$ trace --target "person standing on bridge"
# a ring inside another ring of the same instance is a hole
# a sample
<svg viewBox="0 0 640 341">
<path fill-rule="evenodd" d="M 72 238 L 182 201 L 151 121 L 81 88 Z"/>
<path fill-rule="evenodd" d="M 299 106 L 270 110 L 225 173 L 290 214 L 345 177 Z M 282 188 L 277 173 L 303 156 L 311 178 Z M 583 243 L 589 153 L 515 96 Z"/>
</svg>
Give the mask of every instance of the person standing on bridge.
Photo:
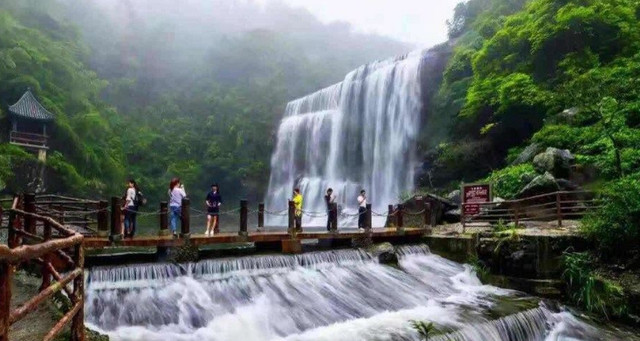
<svg viewBox="0 0 640 341">
<path fill-rule="evenodd" d="M 363 229 L 364 229 L 366 224 L 365 222 L 367 202 L 366 192 L 363 188 L 360 192 L 360 194 L 357 198 L 358 203 L 359 207 L 358 224 L 358 228 Z"/>
<path fill-rule="evenodd" d="M 328 188 L 325 197 L 324 197 L 327 209 L 328 214 L 327 223 L 327 230 L 330 231 L 331 229 L 331 224 L 333 216 L 337 213 L 332 210 L 332 206 L 335 202 L 336 198 L 333 192 L 332 188 Z"/>
<path fill-rule="evenodd" d="M 219 193 L 217 184 L 211 184 L 211 191 L 207 195 L 205 203 L 207 207 L 207 225 L 205 235 L 211 236 L 219 232 L 219 208 L 222 203 L 222 198 Z"/>
<path fill-rule="evenodd" d="M 293 193 L 293 197 L 292 201 L 293 201 L 295 209 L 295 227 L 298 232 L 302 232 L 302 212 L 303 198 L 302 196 L 299 188 L 295 188 Z"/>
<path fill-rule="evenodd" d="M 128 182 L 128 186 L 125 195 L 125 200 L 124 205 L 122 209 L 124 213 L 124 238 L 133 238 L 136 228 L 136 220 L 138 207 L 137 206 L 137 198 L 139 190 L 136 182 L 132 178 Z"/>
<path fill-rule="evenodd" d="M 168 193 L 170 198 L 170 226 L 174 237 L 178 236 L 177 235 L 177 226 L 178 222 L 181 218 L 182 199 L 183 199 L 187 196 L 183 186 L 180 182 L 180 179 L 176 177 L 171 180 Z"/>
</svg>

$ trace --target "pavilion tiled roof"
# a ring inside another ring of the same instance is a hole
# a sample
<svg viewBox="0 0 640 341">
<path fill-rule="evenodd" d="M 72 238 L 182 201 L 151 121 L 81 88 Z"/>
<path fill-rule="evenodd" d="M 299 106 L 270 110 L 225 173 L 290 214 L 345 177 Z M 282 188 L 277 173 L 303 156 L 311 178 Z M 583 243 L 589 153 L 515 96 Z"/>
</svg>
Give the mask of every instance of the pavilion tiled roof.
<svg viewBox="0 0 640 341">
<path fill-rule="evenodd" d="M 37 101 L 35 97 L 30 90 L 27 90 L 19 100 L 13 105 L 9 106 L 9 110 L 13 115 L 24 118 L 33 120 L 46 121 L 51 121 L 54 119 L 54 115 L 47 110 Z"/>
</svg>

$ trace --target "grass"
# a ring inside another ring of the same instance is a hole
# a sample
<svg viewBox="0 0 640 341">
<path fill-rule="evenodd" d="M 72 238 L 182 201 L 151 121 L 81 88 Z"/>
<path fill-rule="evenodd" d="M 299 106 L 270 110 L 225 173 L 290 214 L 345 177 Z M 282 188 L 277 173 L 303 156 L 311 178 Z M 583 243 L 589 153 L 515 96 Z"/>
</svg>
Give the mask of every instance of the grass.
<svg viewBox="0 0 640 341">
<path fill-rule="evenodd" d="M 621 317 L 628 311 L 623 290 L 620 286 L 612 281 L 602 278 L 593 270 L 594 264 L 593 258 L 590 254 L 585 252 L 575 253 L 565 252 L 563 256 L 563 261 L 565 269 L 562 277 L 566 281 L 570 298 L 576 305 L 592 313 L 602 315 L 608 319 L 612 317 Z"/>
</svg>

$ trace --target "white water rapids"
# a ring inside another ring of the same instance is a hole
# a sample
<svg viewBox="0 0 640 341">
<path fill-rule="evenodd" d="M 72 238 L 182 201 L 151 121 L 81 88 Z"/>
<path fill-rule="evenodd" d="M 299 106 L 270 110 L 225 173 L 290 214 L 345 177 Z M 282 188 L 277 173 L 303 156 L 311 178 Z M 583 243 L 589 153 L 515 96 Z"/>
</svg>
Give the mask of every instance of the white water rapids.
<svg viewBox="0 0 640 341">
<path fill-rule="evenodd" d="M 356 226 L 357 197 L 361 189 L 365 189 L 375 212 L 385 212 L 388 204 L 397 204 L 400 196 L 413 190 L 415 158 L 415 142 L 419 127 L 422 105 L 419 74 L 421 65 L 429 61 L 429 53 L 420 51 L 398 58 L 367 64 L 349 73 L 342 82 L 288 103 L 277 133 L 277 143 L 271 161 L 271 174 L 265 202 L 268 211 L 280 211 L 286 208 L 294 187 L 299 187 L 305 200 L 303 209 L 314 213 L 303 216 L 303 226 L 323 226 L 327 218 L 318 216 L 327 210 L 323 197 L 327 188 L 331 187 L 344 214 L 340 216 L 340 226 Z M 286 216 L 267 215 L 266 222 L 268 226 L 286 226 Z M 373 227 L 383 226 L 385 218 L 373 216 Z"/>
<path fill-rule="evenodd" d="M 363 251 L 351 250 L 310 253 L 296 256 L 259 256 L 203 261 L 199 263 L 180 265 L 162 264 L 93 268 L 86 277 L 86 321 L 91 327 L 108 334 L 112 340 L 134 341 L 141 340 L 203 341 L 304 340 L 350 341 L 365 340 L 421 340 L 411 325 L 411 320 L 432 321 L 443 334 L 432 338 L 438 340 L 613 340 L 623 337 L 585 323 L 568 312 L 549 308 L 544 303 L 516 292 L 481 284 L 470 268 L 431 254 L 425 246 L 400 248 L 400 269 L 379 264 Z"/>
</svg>

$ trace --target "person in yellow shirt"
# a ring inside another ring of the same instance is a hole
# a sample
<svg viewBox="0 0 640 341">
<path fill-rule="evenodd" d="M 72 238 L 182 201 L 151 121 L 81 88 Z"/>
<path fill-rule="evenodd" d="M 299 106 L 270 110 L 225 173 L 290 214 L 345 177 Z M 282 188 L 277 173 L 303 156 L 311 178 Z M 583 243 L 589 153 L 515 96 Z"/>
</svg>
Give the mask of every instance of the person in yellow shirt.
<svg viewBox="0 0 640 341">
<path fill-rule="evenodd" d="M 300 188 L 295 188 L 293 194 L 293 198 L 292 200 L 294 204 L 295 210 L 295 227 L 297 231 L 302 231 L 301 223 L 302 219 L 302 212 L 303 198 L 300 192 Z"/>
</svg>

